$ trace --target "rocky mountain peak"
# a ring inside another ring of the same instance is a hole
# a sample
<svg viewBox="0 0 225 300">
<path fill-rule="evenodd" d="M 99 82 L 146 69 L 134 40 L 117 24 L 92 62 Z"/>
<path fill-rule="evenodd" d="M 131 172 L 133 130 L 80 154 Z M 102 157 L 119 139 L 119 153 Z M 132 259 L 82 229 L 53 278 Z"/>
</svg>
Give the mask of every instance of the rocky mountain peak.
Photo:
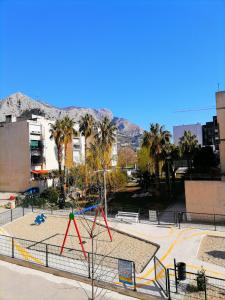
<svg viewBox="0 0 225 300">
<path fill-rule="evenodd" d="M 87 113 L 91 114 L 98 121 L 107 116 L 111 120 L 112 120 L 117 127 L 119 132 L 124 135 L 132 137 L 140 135 L 143 131 L 140 127 L 134 124 L 123 118 L 114 117 L 112 111 L 105 108 L 97 109 L 88 108 L 84 108 L 76 106 L 71 106 L 63 108 L 57 108 L 39 100 L 32 99 L 32 98 L 20 92 L 16 92 L 1 100 L 0 103 L 0 122 L 5 121 L 5 116 L 11 114 L 17 117 L 21 116 L 24 112 L 28 111 L 35 110 L 43 112 L 46 117 L 50 119 L 55 119 L 63 117 L 67 115 L 77 121 L 84 115 Z"/>
</svg>

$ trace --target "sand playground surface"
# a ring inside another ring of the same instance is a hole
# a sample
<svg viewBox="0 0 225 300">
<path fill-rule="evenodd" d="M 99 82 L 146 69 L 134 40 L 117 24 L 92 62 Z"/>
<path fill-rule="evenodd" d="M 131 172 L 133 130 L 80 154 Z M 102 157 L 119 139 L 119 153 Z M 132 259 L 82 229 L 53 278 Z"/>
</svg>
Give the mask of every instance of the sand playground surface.
<svg viewBox="0 0 225 300">
<path fill-rule="evenodd" d="M 225 267 L 225 238 L 223 237 L 206 235 L 203 239 L 201 243 L 198 255 L 198 258 L 203 261 Z"/>
<path fill-rule="evenodd" d="M 138 273 L 142 272 L 148 263 L 153 258 L 159 247 L 158 245 L 150 242 L 150 241 L 138 238 L 119 231 L 111 229 L 112 239 L 111 243 L 106 227 L 96 224 L 94 231 L 93 251 L 103 256 L 109 256 L 134 261 L 136 266 L 136 270 Z M 29 242 L 19 241 L 21 246 L 39 251 L 44 251 L 44 245 L 39 242 L 54 245 L 56 246 L 49 246 L 49 251 L 59 255 L 60 251 L 60 247 L 62 244 L 68 222 L 68 217 L 63 216 L 47 215 L 46 221 L 40 225 L 34 225 L 34 221 L 37 213 L 30 213 L 25 216 L 5 225 L 4 229 L 9 235 L 31 241 Z M 81 252 L 73 251 L 70 249 L 81 250 L 77 234 L 74 227 L 74 224 L 71 222 L 69 233 L 65 246 L 66 247 L 63 253 L 63 255 L 70 257 L 76 256 L 76 258 L 83 259 L 83 253 Z M 92 243 L 89 235 L 93 222 L 82 217 L 77 217 L 76 219 L 84 247 L 86 252 L 91 252 L 92 248 Z M 115 267 L 117 267 L 117 260 L 115 260 Z"/>
</svg>

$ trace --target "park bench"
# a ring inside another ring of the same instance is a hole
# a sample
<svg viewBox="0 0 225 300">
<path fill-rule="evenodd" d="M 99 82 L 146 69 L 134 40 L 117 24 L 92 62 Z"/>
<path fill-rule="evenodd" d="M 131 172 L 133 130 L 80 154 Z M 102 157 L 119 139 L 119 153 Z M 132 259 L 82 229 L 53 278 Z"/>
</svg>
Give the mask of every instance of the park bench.
<svg viewBox="0 0 225 300">
<path fill-rule="evenodd" d="M 139 213 L 130 212 L 118 211 L 118 212 L 115 217 L 116 217 L 116 219 L 124 221 L 131 221 L 131 222 L 133 221 L 137 223 L 139 222 Z"/>
</svg>

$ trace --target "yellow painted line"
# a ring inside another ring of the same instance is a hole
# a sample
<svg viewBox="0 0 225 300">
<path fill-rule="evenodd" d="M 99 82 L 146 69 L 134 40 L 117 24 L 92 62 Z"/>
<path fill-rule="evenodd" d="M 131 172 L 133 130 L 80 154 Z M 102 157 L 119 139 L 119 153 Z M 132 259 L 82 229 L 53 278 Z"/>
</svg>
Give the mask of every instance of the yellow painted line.
<svg viewBox="0 0 225 300">
<path fill-rule="evenodd" d="M 15 242 L 15 247 L 18 252 L 23 256 L 26 261 L 32 260 L 33 261 L 38 264 L 44 265 L 44 263 L 39 259 L 34 256 L 28 251 L 20 245 L 18 244 L 20 243 Z M 3 228 L 0 227 L 0 233 L 5 234 L 3 235 L 9 236 L 11 237 L 9 233 Z"/>
<path fill-rule="evenodd" d="M 29 261 L 29 259 L 32 260 L 37 263 L 40 264 L 44 265 L 44 263 L 39 259 L 35 257 L 31 254 L 24 248 L 17 243 L 15 243 L 15 247 L 18 252 L 23 256 L 25 260 Z"/>
<path fill-rule="evenodd" d="M 184 230 L 183 230 L 177 234 L 176 238 L 171 244 L 165 253 L 159 260 L 161 261 L 165 260 L 172 251 L 173 250 L 175 246 L 179 241 L 180 236 L 188 231 L 189 231 L 193 230 L 188 228 Z M 142 278 L 144 279 L 150 275 L 154 270 L 154 267 L 151 267 L 150 269 L 143 274 L 144 275 L 138 278 Z"/>
<path fill-rule="evenodd" d="M 202 267 L 207 271 L 205 272 L 208 272 L 212 274 L 219 275 L 225 277 L 225 273 L 214 271 L 213 271 L 206 267 Z M 198 266 L 190 264 L 191 265 L 187 264 L 189 265 L 186 265 L 192 269 L 197 269 L 198 271 L 201 267 L 202 266 Z M 207 275 L 210 276 L 212 275 Z"/>
</svg>

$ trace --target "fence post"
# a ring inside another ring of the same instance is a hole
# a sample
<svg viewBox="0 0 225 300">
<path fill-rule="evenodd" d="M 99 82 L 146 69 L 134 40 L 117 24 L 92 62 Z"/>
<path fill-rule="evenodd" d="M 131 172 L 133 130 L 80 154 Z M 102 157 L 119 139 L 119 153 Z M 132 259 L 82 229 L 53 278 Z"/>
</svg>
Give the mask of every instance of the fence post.
<svg viewBox="0 0 225 300">
<path fill-rule="evenodd" d="M 48 244 L 46 244 L 46 267 L 48 267 Z"/>
<path fill-rule="evenodd" d="M 88 278 L 91 278 L 91 272 L 90 259 L 90 254 L 88 251 Z"/>
<path fill-rule="evenodd" d="M 168 295 L 166 296 L 168 296 L 168 300 L 171 300 L 170 289 L 170 278 L 169 269 L 166 270 L 167 274 L 167 291 Z"/>
<path fill-rule="evenodd" d="M 159 213 L 158 209 L 156 212 L 157 216 L 158 225 L 160 225 Z"/>
<path fill-rule="evenodd" d="M 175 258 L 174 260 L 174 266 L 175 278 L 175 282 L 176 292 L 177 294 L 178 290 L 177 285 L 178 285 L 177 278 L 177 266 Z"/>
<path fill-rule="evenodd" d="M 13 219 L 12 209 L 10 210 L 11 214 L 11 223 Z"/>
<path fill-rule="evenodd" d="M 23 217 L 24 215 L 24 207 L 22 207 L 23 211 Z"/>
<path fill-rule="evenodd" d="M 205 289 L 204 287 L 205 296 L 205 300 L 207 300 L 207 288 L 206 284 L 207 284 L 206 276 L 204 274 L 204 285 Z"/>
<path fill-rule="evenodd" d="M 177 214 L 178 220 L 178 227 L 180 230 L 181 226 L 180 225 L 181 221 L 182 217 L 181 219 L 182 212 L 178 212 L 178 216 Z"/>
<path fill-rule="evenodd" d="M 135 262 L 133 262 L 133 269 L 134 283 L 134 291 L 138 290 L 136 288 L 136 273 Z"/>
<path fill-rule="evenodd" d="M 14 258 L 14 237 L 12 237 L 12 258 Z"/>
<path fill-rule="evenodd" d="M 216 215 L 214 213 L 214 228 L 216 232 Z"/>
<path fill-rule="evenodd" d="M 156 275 L 157 277 L 156 270 L 156 257 L 154 255 L 154 267 L 155 279 L 156 281 Z"/>
</svg>

